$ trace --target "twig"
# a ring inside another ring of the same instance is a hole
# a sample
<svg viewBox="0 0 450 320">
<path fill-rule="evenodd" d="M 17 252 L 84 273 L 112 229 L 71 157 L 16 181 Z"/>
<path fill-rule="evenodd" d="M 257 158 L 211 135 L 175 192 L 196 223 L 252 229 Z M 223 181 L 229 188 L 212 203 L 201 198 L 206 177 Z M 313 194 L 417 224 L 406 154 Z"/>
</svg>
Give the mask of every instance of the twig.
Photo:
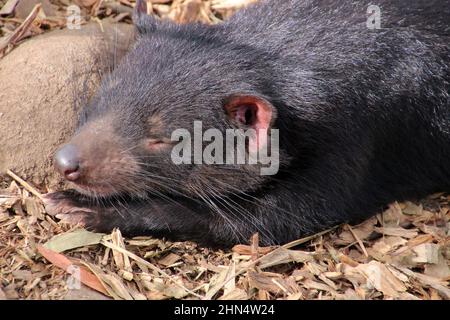
<svg viewBox="0 0 450 320">
<path fill-rule="evenodd" d="M 39 3 L 37 4 L 36 4 L 31 12 L 21 25 L 9 36 L 1 43 L 0 44 L 0 53 L 4 52 L 5 49 L 10 45 L 14 45 L 21 40 L 26 32 L 39 14 L 41 8 L 41 4 Z"/>
<path fill-rule="evenodd" d="M 258 259 L 259 243 L 259 235 L 260 234 L 256 233 L 252 236 L 251 241 L 251 257 L 252 261 L 256 260 Z"/>
<path fill-rule="evenodd" d="M 7 170 L 7 175 L 8 175 L 13 179 L 19 183 L 21 185 L 27 190 L 37 197 L 41 200 L 43 200 L 43 197 L 41 193 L 39 192 L 32 186 L 18 176 L 10 170 Z"/>
<path fill-rule="evenodd" d="M 348 225 L 346 225 L 349 230 L 359 245 L 361 249 L 366 257 L 370 257 L 369 256 L 365 247 L 363 243 L 359 237 L 356 234 L 353 230 L 350 225 L 346 224 Z"/>
</svg>

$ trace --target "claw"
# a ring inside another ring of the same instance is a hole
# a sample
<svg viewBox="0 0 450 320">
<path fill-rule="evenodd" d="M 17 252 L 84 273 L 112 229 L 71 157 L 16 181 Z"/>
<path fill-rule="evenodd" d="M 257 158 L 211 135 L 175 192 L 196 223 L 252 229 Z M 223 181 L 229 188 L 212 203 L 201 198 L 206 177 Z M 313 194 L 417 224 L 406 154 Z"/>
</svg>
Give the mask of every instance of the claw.
<svg viewBox="0 0 450 320">
<path fill-rule="evenodd" d="M 78 202 L 66 194 L 62 192 L 57 192 L 44 195 L 43 200 L 45 208 L 48 214 L 57 218 L 61 220 L 61 222 L 73 225 L 80 225 L 84 226 L 86 223 L 86 218 L 91 215 L 95 215 L 97 213 L 94 209 L 86 207 L 81 207 Z"/>
</svg>

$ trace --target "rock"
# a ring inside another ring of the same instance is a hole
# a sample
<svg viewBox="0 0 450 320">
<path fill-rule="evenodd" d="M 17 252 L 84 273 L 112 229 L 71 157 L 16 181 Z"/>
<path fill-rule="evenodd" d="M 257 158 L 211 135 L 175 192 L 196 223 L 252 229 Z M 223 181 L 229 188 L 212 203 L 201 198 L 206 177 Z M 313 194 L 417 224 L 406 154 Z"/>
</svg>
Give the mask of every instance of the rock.
<svg viewBox="0 0 450 320">
<path fill-rule="evenodd" d="M 76 103 L 89 98 L 98 86 L 101 76 L 113 67 L 114 53 L 120 59 L 134 40 L 133 26 L 125 24 L 103 24 L 104 33 L 98 24 L 94 23 L 82 27 L 80 30 L 57 30 L 34 38 L 24 43 L 0 60 L 0 175 L 9 169 L 28 181 L 38 184 L 45 181 L 51 186 L 61 180 L 52 167 L 52 156 L 59 145 L 63 143 L 74 130 L 80 105 Z"/>
<path fill-rule="evenodd" d="M 21 19 L 26 19 L 36 4 L 40 3 L 42 7 L 42 9 L 47 17 L 55 15 L 55 11 L 51 4 L 49 0 L 22 0 L 20 1 L 19 1 L 15 9 L 15 17 Z"/>
</svg>

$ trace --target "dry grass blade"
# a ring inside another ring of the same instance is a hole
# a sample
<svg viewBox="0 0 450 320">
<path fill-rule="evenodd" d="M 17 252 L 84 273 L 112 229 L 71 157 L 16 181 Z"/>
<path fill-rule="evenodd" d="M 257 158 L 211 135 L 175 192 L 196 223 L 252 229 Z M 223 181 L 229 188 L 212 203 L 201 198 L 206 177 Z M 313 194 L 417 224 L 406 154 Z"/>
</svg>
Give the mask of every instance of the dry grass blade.
<svg viewBox="0 0 450 320">
<path fill-rule="evenodd" d="M 216 277 L 213 281 L 210 281 L 211 288 L 206 294 L 203 299 L 206 300 L 211 300 L 220 290 L 224 288 L 224 296 L 228 293 L 227 287 L 234 289 L 234 284 L 236 276 L 236 267 L 233 262 L 229 267 L 225 269 L 219 274 Z"/>
<path fill-rule="evenodd" d="M 122 277 L 128 281 L 131 281 L 133 278 L 133 274 L 130 262 L 128 256 L 121 253 L 115 250 L 112 250 L 114 260 L 116 265 L 119 270 L 119 272 L 122 276 Z M 111 235 L 111 239 L 114 245 L 119 247 L 125 250 L 125 245 L 124 240 L 119 229 L 114 229 Z"/>
<path fill-rule="evenodd" d="M 188 293 L 198 298 L 202 299 L 204 298 L 200 295 L 194 292 L 174 281 L 172 277 L 171 277 L 166 273 L 164 271 L 145 260 L 134 254 L 107 241 L 101 240 L 101 244 L 113 250 L 120 252 L 125 255 L 139 263 L 148 267 L 152 270 L 155 271 L 163 276 L 180 288 L 184 290 Z"/>
<path fill-rule="evenodd" d="M 39 192 L 33 187 L 25 181 L 15 174 L 10 170 L 6 170 L 8 171 L 6 172 L 10 177 L 16 181 L 21 185 L 27 190 L 37 197 L 41 200 L 43 199 L 42 194 Z"/>
<path fill-rule="evenodd" d="M 328 229 L 313 235 L 297 240 L 293 241 L 282 246 L 282 248 L 288 249 L 291 248 L 304 244 L 310 241 L 319 237 L 327 234 L 334 230 L 335 230 L 340 227 L 339 226 L 335 226 L 335 227 Z"/>
<path fill-rule="evenodd" d="M 368 254 L 366 249 L 363 243 L 359 237 L 356 234 L 353 230 L 351 226 L 347 224 L 346 226 L 353 236 L 358 243 L 361 249 L 366 257 L 369 257 L 369 254 Z"/>
</svg>

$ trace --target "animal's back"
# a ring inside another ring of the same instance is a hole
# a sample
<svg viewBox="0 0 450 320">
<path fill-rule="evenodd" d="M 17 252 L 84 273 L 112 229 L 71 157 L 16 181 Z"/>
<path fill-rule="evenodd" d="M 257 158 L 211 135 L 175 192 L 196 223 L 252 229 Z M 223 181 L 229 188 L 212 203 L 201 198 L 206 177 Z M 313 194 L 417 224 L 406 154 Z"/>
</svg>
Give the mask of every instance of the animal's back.
<svg viewBox="0 0 450 320">
<path fill-rule="evenodd" d="M 375 1 L 365 0 L 361 1 L 351 0 L 336 1 L 332 0 L 264 0 L 237 13 L 226 25 L 226 31 L 232 41 L 257 50 L 264 56 L 270 57 L 265 61 L 273 67 L 272 81 L 276 83 L 281 96 L 288 96 L 294 103 L 303 104 L 307 99 L 294 87 L 300 87 L 306 95 L 308 91 L 304 81 L 311 81 L 317 96 L 323 101 L 323 95 L 315 89 L 322 87 L 339 88 L 337 94 L 355 97 L 355 89 L 359 96 L 381 96 L 387 99 L 393 94 L 397 96 L 401 92 L 409 92 L 414 95 L 429 94 L 429 98 L 441 94 L 448 95 L 450 78 L 450 6 L 447 0 L 400 0 L 396 1 L 382 0 Z M 380 8 L 380 29 L 368 28 L 368 7 L 374 4 Z M 319 106 L 319 101 L 306 101 Z"/>
<path fill-rule="evenodd" d="M 425 45 L 434 46 L 433 54 L 442 56 L 450 65 L 450 6 L 447 0 L 399 0 L 395 1 L 383 0 L 374 1 L 366 0 L 345 0 L 341 1 L 327 0 L 262 0 L 262 1 L 239 12 L 227 22 L 229 35 L 234 41 L 283 57 L 293 57 L 298 59 L 298 65 L 302 66 L 303 61 L 319 69 L 331 65 L 346 64 L 350 58 L 362 60 L 367 60 L 371 58 L 370 54 L 379 51 L 387 52 L 392 51 L 400 52 L 402 46 L 404 54 L 412 54 L 421 49 L 418 44 L 413 45 L 409 40 L 417 40 Z M 367 13 L 370 5 L 376 5 L 380 10 L 380 28 L 370 24 L 377 13 Z"/>
<path fill-rule="evenodd" d="M 317 176 L 316 171 L 322 172 L 321 176 L 339 176 L 339 182 L 326 181 L 323 187 L 335 190 L 348 188 L 348 194 L 359 194 L 353 201 L 363 207 L 379 197 L 381 203 L 416 196 L 420 197 L 448 185 L 450 170 L 441 160 L 450 157 L 450 6 L 446 0 L 424 1 L 406 1 L 301 0 L 279 1 L 268 0 L 238 13 L 227 25 L 232 38 L 275 57 L 272 74 L 265 74 L 276 86 L 280 117 L 298 119 L 288 126 L 290 134 L 300 131 L 304 125 L 312 132 L 311 123 L 320 127 L 320 134 L 312 133 L 317 151 L 327 164 L 323 166 L 317 158 L 311 176 Z M 381 29 L 369 28 L 367 11 L 370 4 L 379 5 L 381 15 Z M 300 136 L 296 141 L 300 145 L 306 141 Z M 349 211 L 358 211 L 357 204 Z"/>
<path fill-rule="evenodd" d="M 368 7 L 375 6 L 380 9 L 380 25 L 381 29 L 390 28 L 412 28 L 443 36 L 450 36 L 450 6 L 447 0 L 399 0 L 395 1 L 385 0 L 372 1 L 368 0 L 262 0 L 257 3 L 236 13 L 227 23 L 233 29 L 236 37 L 240 36 L 244 39 L 253 38 L 255 43 L 263 45 L 272 42 L 284 43 L 288 41 L 300 41 L 312 31 L 319 32 L 326 30 L 355 28 L 367 31 L 367 21 L 372 12 Z"/>
</svg>

